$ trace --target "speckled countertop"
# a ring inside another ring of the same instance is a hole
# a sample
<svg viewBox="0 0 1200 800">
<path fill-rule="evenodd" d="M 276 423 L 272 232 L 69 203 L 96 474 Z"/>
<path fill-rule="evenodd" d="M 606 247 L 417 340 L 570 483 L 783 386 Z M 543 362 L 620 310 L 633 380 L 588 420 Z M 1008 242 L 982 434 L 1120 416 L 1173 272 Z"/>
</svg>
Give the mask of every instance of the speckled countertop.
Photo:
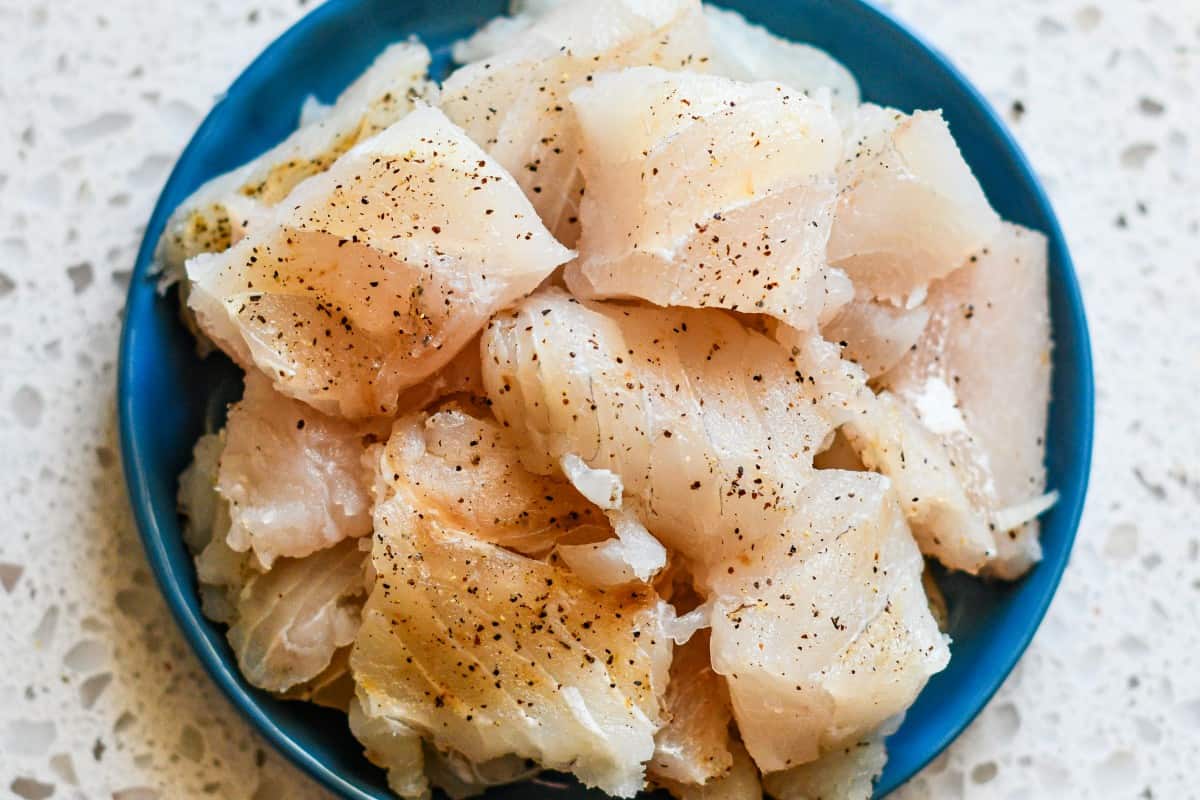
<svg viewBox="0 0 1200 800">
<path fill-rule="evenodd" d="M 123 298 L 142 228 L 169 168 L 215 97 L 259 50 L 306 10 L 303 2 L 105 0 L 0 0 L 0 794 L 26 798 L 321 798 L 324 793 L 267 748 L 202 674 L 157 593 L 135 534 L 119 469 L 114 416 L 115 361 Z M 1098 381 L 1098 425 L 1091 495 L 1072 562 L 1046 622 L 1015 672 L 975 725 L 898 796 L 905 798 L 1200 798 L 1200 533 L 1200 425 L 1194 393 L 1200 384 L 1200 8 L 1196 0 L 973 0 L 894 0 L 891 7 L 947 52 L 1002 110 L 1052 194 L 1076 258 L 1092 326 Z"/>
</svg>

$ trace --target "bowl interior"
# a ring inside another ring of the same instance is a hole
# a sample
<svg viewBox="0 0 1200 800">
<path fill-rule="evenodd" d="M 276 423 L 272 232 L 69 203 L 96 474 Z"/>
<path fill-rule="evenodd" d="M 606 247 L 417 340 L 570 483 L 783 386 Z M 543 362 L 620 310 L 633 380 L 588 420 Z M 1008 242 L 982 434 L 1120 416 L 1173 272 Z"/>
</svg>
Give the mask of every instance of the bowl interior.
<svg viewBox="0 0 1200 800">
<path fill-rule="evenodd" d="M 435 77 L 446 74 L 449 44 L 504 9 L 502 0 L 410 0 L 328 0 L 270 46 L 233 85 L 195 135 L 169 179 L 148 226 L 127 302 L 118 393 L 123 455 L 131 499 L 149 559 L 172 610 L 206 668 L 231 699 L 281 751 L 332 790 L 355 800 L 390 797 L 382 773 L 364 760 L 341 715 L 306 704 L 279 701 L 243 682 L 221 629 L 200 614 L 192 562 L 181 540 L 175 501 L 177 479 L 200 432 L 224 416 L 225 404 L 241 391 L 236 368 L 220 355 L 200 360 L 176 313 L 174 296 L 160 296 L 148 271 L 154 245 L 171 210 L 205 180 L 240 164 L 281 140 L 295 127 L 301 102 L 310 94 L 330 101 L 389 43 L 416 33 L 435 53 Z M 858 0 L 729 1 L 724 3 L 781 35 L 824 48 L 848 66 L 860 81 L 865 99 L 905 109 L 942 108 L 963 152 L 996 209 L 1005 218 L 1045 232 L 1050 237 L 1051 307 L 1055 339 L 1053 397 L 1047 440 L 1049 483 L 1062 498 L 1043 519 L 1044 560 L 1028 577 L 1012 585 L 985 583 L 959 575 L 944 576 L 943 585 L 951 611 L 953 645 L 951 666 L 932 680 L 888 743 L 890 759 L 876 791 L 881 797 L 907 779 L 948 744 L 979 711 L 1012 668 L 1039 624 L 1067 561 L 1083 502 L 1090 462 L 1093 392 L 1087 330 L 1078 288 L 1060 228 L 1032 171 L 989 106 L 944 58 L 883 13 Z M 550 786 L 521 784 L 494 790 L 488 797 L 547 797 Z M 553 793 L 560 797 L 603 797 L 566 780 L 568 787 Z"/>
</svg>

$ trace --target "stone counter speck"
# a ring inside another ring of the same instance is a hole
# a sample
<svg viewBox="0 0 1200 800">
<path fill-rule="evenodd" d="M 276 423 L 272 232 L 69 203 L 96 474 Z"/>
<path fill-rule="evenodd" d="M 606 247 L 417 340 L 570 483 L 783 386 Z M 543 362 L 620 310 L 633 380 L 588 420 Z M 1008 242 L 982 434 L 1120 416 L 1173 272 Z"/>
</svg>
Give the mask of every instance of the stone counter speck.
<svg viewBox="0 0 1200 800">
<path fill-rule="evenodd" d="M 262 47 L 307 10 L 302 2 L 0 1 L 0 510 L 0 793 L 23 798 L 321 798 L 326 796 L 252 732 L 201 671 L 159 598 L 134 531 L 120 472 L 113 403 L 116 351 L 124 292 L 145 221 L 171 165 L 216 96 Z M 897 0 L 890 6 L 948 54 L 1002 111 L 1050 191 L 1076 258 L 1092 328 L 1098 387 L 1096 454 L 1089 503 L 1070 567 L 1041 632 L 1011 678 L 965 735 L 898 795 L 902 798 L 1200 798 L 1194 773 L 1200 758 L 1200 418 L 1195 409 L 1200 371 L 1200 4 L 1186 0 L 1078 2 Z"/>
</svg>

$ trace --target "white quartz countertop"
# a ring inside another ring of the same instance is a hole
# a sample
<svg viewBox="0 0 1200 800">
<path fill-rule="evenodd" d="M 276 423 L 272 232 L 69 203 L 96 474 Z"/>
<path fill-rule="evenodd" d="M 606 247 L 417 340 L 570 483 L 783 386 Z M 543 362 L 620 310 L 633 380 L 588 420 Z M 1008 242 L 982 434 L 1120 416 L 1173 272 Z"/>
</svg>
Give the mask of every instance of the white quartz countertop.
<svg viewBox="0 0 1200 800">
<path fill-rule="evenodd" d="M 124 295 L 143 226 L 170 167 L 215 97 L 265 45 L 307 10 L 304 1 L 0 0 L 0 795 L 27 798 L 322 798 L 327 796 L 254 734 L 202 672 L 157 594 L 135 532 L 120 472 L 114 408 L 115 362 Z M 1200 416 L 1194 391 L 1200 388 L 1200 8 L 1198 0 L 893 0 L 893 10 L 945 51 L 1003 112 L 1050 191 L 1074 253 L 1091 323 L 1098 385 L 1095 460 L 1089 501 L 1072 561 L 1045 624 L 1013 675 L 970 730 L 898 795 L 902 798 L 1200 798 Z"/>
</svg>

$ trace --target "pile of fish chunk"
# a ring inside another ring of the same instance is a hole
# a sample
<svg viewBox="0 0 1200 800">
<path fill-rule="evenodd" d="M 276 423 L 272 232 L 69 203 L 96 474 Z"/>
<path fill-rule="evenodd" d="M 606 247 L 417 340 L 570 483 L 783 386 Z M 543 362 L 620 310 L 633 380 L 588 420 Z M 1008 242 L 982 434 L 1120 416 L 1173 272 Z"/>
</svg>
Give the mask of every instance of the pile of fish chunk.
<svg viewBox="0 0 1200 800">
<path fill-rule="evenodd" d="M 172 217 L 157 254 L 203 350 L 218 348 L 245 370 L 245 388 L 223 428 L 200 438 L 179 494 L 206 615 L 223 624 L 245 679 L 280 696 L 337 707 L 398 797 L 463 796 L 553 769 L 621 798 L 658 786 L 681 798 L 867 798 L 884 763 L 883 737 L 951 656 L 925 560 L 990 579 L 1017 579 L 1039 559 L 1037 516 L 1052 504 L 1043 464 L 1051 353 L 1045 237 L 997 217 L 937 111 L 906 112 L 860 103 L 854 76 L 822 51 L 778 38 L 733 13 L 686 0 L 580 0 L 521 7 L 454 47 L 461 66 L 439 86 L 426 77 L 431 56 L 416 40 L 392 45 L 332 106 L 309 105 L 296 133 L 257 160 L 200 188 Z"/>
</svg>

